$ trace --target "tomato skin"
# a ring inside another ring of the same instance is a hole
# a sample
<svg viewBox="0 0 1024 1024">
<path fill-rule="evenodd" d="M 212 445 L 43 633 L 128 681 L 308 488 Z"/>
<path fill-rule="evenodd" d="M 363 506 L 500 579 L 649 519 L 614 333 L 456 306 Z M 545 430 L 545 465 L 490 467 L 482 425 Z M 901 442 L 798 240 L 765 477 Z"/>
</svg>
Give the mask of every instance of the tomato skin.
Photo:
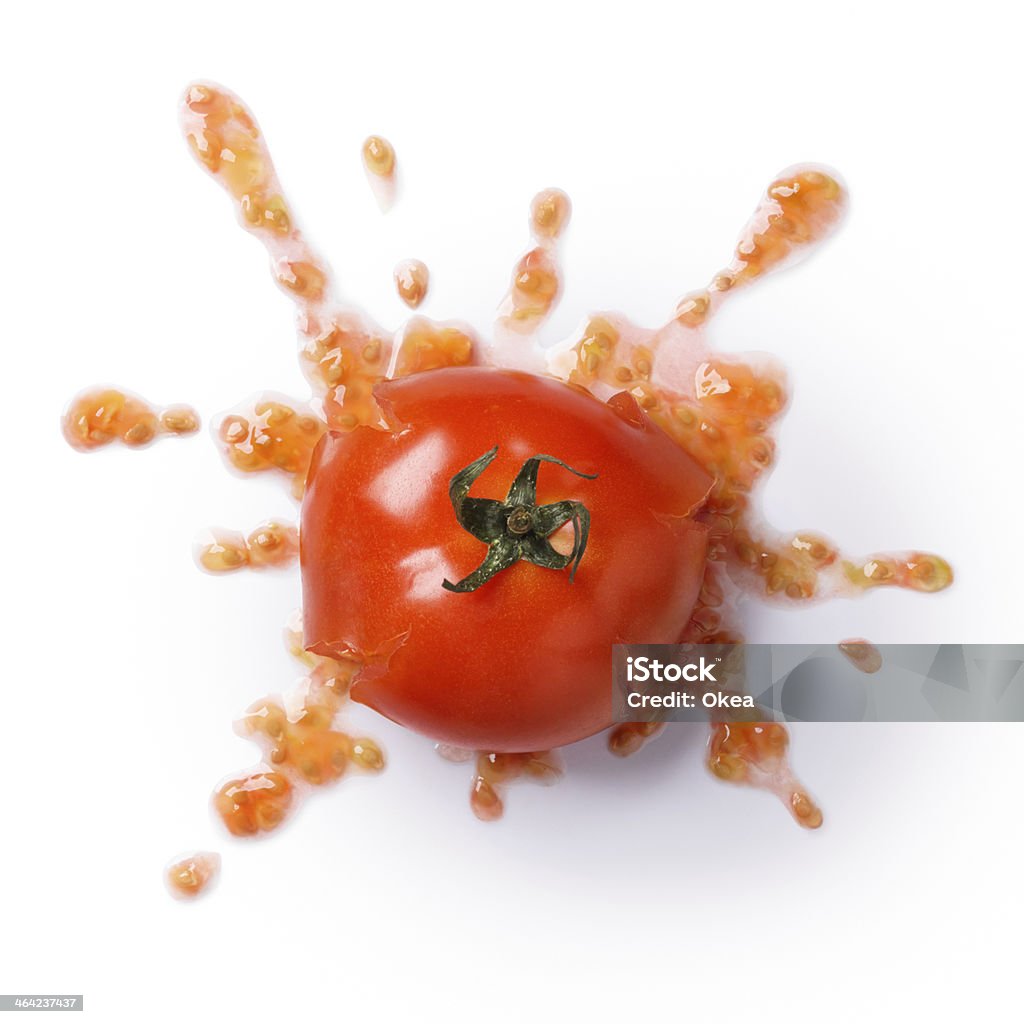
<svg viewBox="0 0 1024 1024">
<path fill-rule="evenodd" d="M 313 457 L 302 514 L 301 545 L 306 646 L 316 654 L 363 659 L 366 665 L 352 688 L 353 699 L 434 740 L 499 753 L 543 750 L 578 740 L 611 724 L 611 645 L 617 642 L 673 643 L 680 637 L 702 585 L 707 530 L 689 516 L 701 505 L 712 483 L 707 473 L 648 420 L 631 396 L 622 393 L 606 403 L 552 378 L 471 366 L 432 371 L 378 385 L 375 394 L 399 429 L 391 432 L 365 427 L 324 436 Z M 473 496 L 502 500 L 524 461 L 539 453 L 552 455 L 597 479 L 584 480 L 555 465 L 541 464 L 537 493 L 539 505 L 570 498 L 584 503 L 591 514 L 590 541 L 576 576 L 520 561 L 471 593 L 451 593 L 440 586 L 444 578 L 457 582 L 478 566 L 488 549 L 458 524 L 448 496 L 449 479 L 496 444 L 498 456 L 472 487 Z"/>
</svg>

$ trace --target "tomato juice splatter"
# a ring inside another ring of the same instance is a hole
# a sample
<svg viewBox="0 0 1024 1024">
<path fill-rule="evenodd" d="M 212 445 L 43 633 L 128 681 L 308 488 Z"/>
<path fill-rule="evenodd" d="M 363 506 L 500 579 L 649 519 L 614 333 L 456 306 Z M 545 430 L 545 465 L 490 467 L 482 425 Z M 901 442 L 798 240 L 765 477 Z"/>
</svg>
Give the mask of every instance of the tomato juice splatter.
<svg viewBox="0 0 1024 1024">
<path fill-rule="evenodd" d="M 304 238 L 255 119 L 237 96 L 209 82 L 190 85 L 180 106 L 183 134 L 197 161 L 230 198 L 240 223 L 267 251 L 273 280 L 296 308 L 299 361 L 312 392 L 301 399 L 268 392 L 245 400 L 214 422 L 214 436 L 229 466 L 242 474 L 276 474 L 301 504 L 311 461 L 323 439 L 363 430 L 400 431 L 378 389 L 385 382 L 466 367 L 508 367 L 560 381 L 661 432 L 701 467 L 710 484 L 693 516 L 707 542 L 698 595 L 678 642 L 731 643 L 743 640 L 737 603 L 744 594 L 794 606 L 888 586 L 932 594 L 950 585 L 953 571 L 942 557 L 918 550 L 852 556 L 815 531 L 784 532 L 768 526 L 757 512 L 757 491 L 776 460 L 775 428 L 790 399 L 786 374 L 771 357 L 720 354 L 707 339 L 717 311 L 735 293 L 805 256 L 840 225 L 846 205 L 846 190 L 836 173 L 812 164 L 789 168 L 772 179 L 730 258 L 703 286 L 684 295 L 661 326 L 642 327 L 618 312 L 593 312 L 574 336 L 544 351 L 530 338 L 554 310 L 564 287 L 558 246 L 571 219 L 570 199 L 557 188 L 540 192 L 530 205 L 528 247 L 515 263 L 492 330 L 480 335 L 468 324 L 416 316 L 390 331 L 337 297 L 329 267 Z M 224 781 L 214 793 L 213 806 L 230 835 L 249 837 L 278 829 L 310 790 L 335 783 L 351 771 L 378 772 L 385 755 L 372 739 L 352 734 L 343 725 L 344 712 L 363 667 L 355 651 L 339 657 L 309 651 L 299 615 L 286 628 L 286 644 L 307 672 L 295 692 L 259 699 L 235 726 L 262 750 L 259 764 Z M 800 825 L 816 829 L 823 814 L 788 766 L 788 731 L 778 723 L 712 722 L 707 766 L 721 780 L 761 787 L 777 795 Z M 106 388 L 83 392 L 70 405 L 61 424 L 69 444 L 85 452 L 115 441 L 139 448 L 164 435 L 194 434 L 200 420 L 187 406 L 156 410 L 129 393 Z M 501 817 L 506 784 L 518 779 L 552 782 L 562 773 L 561 760 L 552 751 L 467 750 L 444 742 L 439 748 L 446 759 L 474 763 L 470 806 L 482 821 Z M 247 532 L 216 530 L 199 540 L 195 558 L 213 574 L 293 564 L 301 542 L 294 524 L 273 520 Z M 383 209 L 397 196 L 394 146 L 377 135 L 363 143 L 362 162 Z M 662 730 L 658 725 L 627 722 L 609 730 L 608 749 L 617 756 L 633 755 Z M 395 269 L 395 286 L 406 305 L 415 310 L 427 296 L 429 276 L 424 264 L 408 260 Z M 876 670 L 867 641 L 846 641 L 841 649 L 867 673 Z M 172 868 L 185 892 L 202 887 L 203 863 Z M 493 442 L 481 436 L 481 454 Z"/>
</svg>

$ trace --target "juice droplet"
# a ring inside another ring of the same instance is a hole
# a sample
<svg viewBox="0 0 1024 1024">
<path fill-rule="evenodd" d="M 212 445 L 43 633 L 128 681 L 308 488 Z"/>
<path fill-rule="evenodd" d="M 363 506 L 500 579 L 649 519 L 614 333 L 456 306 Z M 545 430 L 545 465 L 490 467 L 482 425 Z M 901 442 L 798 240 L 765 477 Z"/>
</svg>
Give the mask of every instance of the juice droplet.
<svg viewBox="0 0 1024 1024">
<path fill-rule="evenodd" d="M 362 155 L 365 168 L 369 173 L 382 178 L 390 177 L 395 171 L 396 158 L 393 146 L 381 136 L 371 135 L 364 142 L 362 148 Z"/>
<path fill-rule="evenodd" d="M 61 425 L 67 443 L 80 452 L 89 452 L 116 442 L 132 448 L 144 447 L 163 436 L 186 436 L 198 432 L 200 424 L 199 416 L 191 407 L 179 405 L 160 410 L 132 393 L 113 388 L 93 388 L 81 392 L 72 399 L 62 416 Z"/>
<path fill-rule="evenodd" d="M 823 823 L 823 813 L 811 797 L 803 789 L 794 789 L 790 794 L 789 806 L 794 818 L 802 827 L 812 830 L 819 828 Z"/>
<path fill-rule="evenodd" d="M 587 322 L 579 339 L 575 344 L 573 365 L 569 373 L 569 380 L 598 393 L 602 384 L 616 391 L 622 390 L 632 381 L 647 380 L 653 371 L 652 352 L 633 337 L 628 324 L 621 318 L 609 314 L 592 316 Z"/>
<path fill-rule="evenodd" d="M 736 288 L 806 256 L 840 224 L 847 205 L 845 189 L 833 171 L 809 165 L 791 168 L 781 173 L 769 185 L 763 198 L 742 233 L 729 266 L 713 275 L 708 287 L 689 292 L 678 303 L 674 319 L 682 328 L 695 329 L 702 327 L 724 297 Z"/>
<path fill-rule="evenodd" d="M 328 426 L 309 405 L 279 396 L 265 394 L 256 397 L 222 417 L 216 425 L 216 433 L 227 461 L 235 469 L 243 473 L 274 471 L 282 474 L 290 480 L 293 496 L 301 498 L 313 450 Z"/>
<path fill-rule="evenodd" d="M 314 263 L 303 261 L 282 261 L 277 268 L 277 280 L 280 285 L 296 296 L 310 302 L 318 302 L 323 298 L 327 280 L 326 273 Z"/>
<path fill-rule="evenodd" d="M 231 833 L 241 836 L 278 828 L 310 788 L 329 785 L 341 779 L 350 768 L 375 774 L 385 767 L 385 753 L 373 739 L 352 736 L 338 727 L 338 714 L 347 703 L 350 685 L 359 667 L 355 662 L 338 660 L 308 653 L 302 649 L 301 612 L 290 619 L 284 633 L 287 649 L 310 669 L 309 673 L 289 694 L 265 697 L 252 704 L 234 726 L 239 735 L 257 742 L 271 770 L 227 782 L 215 796 L 215 806 Z M 256 811 L 266 805 L 266 811 Z"/>
<path fill-rule="evenodd" d="M 314 786 L 324 785 L 338 780 L 347 771 L 352 750 L 351 738 L 331 727 L 336 709 L 332 706 L 333 702 L 306 698 L 297 712 L 290 715 L 277 699 L 265 698 L 252 705 L 237 725 L 238 734 L 255 739 L 265 747 L 270 761 L 278 771 L 284 772 Z"/>
<path fill-rule="evenodd" d="M 834 173 L 819 168 L 807 167 L 784 172 L 769 185 L 765 196 L 746 228 L 736 249 L 734 262 L 729 269 L 718 274 L 711 285 L 714 290 L 724 291 L 736 284 L 746 283 L 785 264 L 828 236 L 839 223 L 846 207 L 845 190 Z"/>
<path fill-rule="evenodd" d="M 241 777 L 229 779 L 218 788 L 213 797 L 214 809 L 229 832 L 236 837 L 250 837 L 276 829 L 284 820 L 293 800 L 293 787 L 284 775 L 265 766 L 261 766 L 255 770 Z"/>
<path fill-rule="evenodd" d="M 308 342 L 300 351 L 300 361 L 307 377 L 318 391 L 325 390 L 324 411 L 331 429 L 350 430 L 360 425 L 383 426 L 384 420 L 373 396 L 373 387 L 385 377 L 392 350 L 392 337 L 379 331 L 372 333 L 345 317 L 337 317 L 328 332 Z"/>
<path fill-rule="evenodd" d="M 496 789 L 479 776 L 474 776 L 470 794 L 470 807 L 475 816 L 481 821 L 490 822 L 498 820 L 504 815 L 504 805 Z"/>
<path fill-rule="evenodd" d="M 530 216 L 531 231 L 535 239 L 540 242 L 557 239 L 561 236 L 571 217 L 571 202 L 567 194 L 561 190 L 552 188 L 544 190 L 536 195 L 531 203 Z"/>
<path fill-rule="evenodd" d="M 245 568 L 256 570 L 268 568 L 285 568 L 294 564 L 298 557 L 299 550 L 298 529 L 293 525 L 270 519 L 245 536 L 240 533 L 214 528 L 199 538 L 195 546 L 195 559 L 200 568 L 212 574 L 222 574 Z"/>
<path fill-rule="evenodd" d="M 418 308 L 426 297 L 429 286 L 429 271 L 427 267 L 421 260 L 409 259 L 401 262 L 394 267 L 394 280 L 399 297 L 409 308 L 414 309 Z"/>
<path fill-rule="evenodd" d="M 877 672 L 881 669 L 883 662 L 881 653 L 875 645 L 864 639 L 851 639 L 839 643 L 838 648 L 851 663 L 859 670 L 867 674 L 872 674 Z"/>
<path fill-rule="evenodd" d="M 952 568 L 946 560 L 937 555 L 920 552 L 870 556 L 865 560 L 843 562 L 842 567 L 851 591 L 864 590 L 882 586 L 893 586 L 928 593 L 940 591 L 950 586 L 954 577 Z"/>
<path fill-rule="evenodd" d="M 390 142 L 378 135 L 371 135 L 364 142 L 362 148 L 362 161 L 373 193 L 382 211 L 387 211 L 393 204 L 396 191 L 396 153 Z"/>
<path fill-rule="evenodd" d="M 543 247 L 536 247 L 527 252 L 517 263 L 513 271 L 511 287 L 501 307 L 500 323 L 508 329 L 524 334 L 534 332 L 547 317 L 553 308 L 560 290 L 559 269 L 551 253 Z"/>
<path fill-rule="evenodd" d="M 380 772 L 385 766 L 385 759 L 384 754 L 379 745 L 374 740 L 366 738 L 358 738 L 352 741 L 350 757 L 354 765 L 361 769 L 371 772 Z"/>
<path fill-rule="evenodd" d="M 434 748 L 438 754 L 443 760 L 456 764 L 468 763 L 474 759 L 475 754 L 472 750 L 455 746 L 451 744 L 441 743 L 437 743 Z"/>
<path fill-rule="evenodd" d="M 559 755 L 551 751 L 515 754 L 507 753 L 479 752 L 476 756 L 475 771 L 471 788 L 470 803 L 472 811 L 481 821 L 496 821 L 503 816 L 506 787 L 512 782 L 521 779 L 545 785 L 554 784 L 564 773 L 564 766 Z M 457 763 L 472 758 L 471 753 L 468 758 L 458 757 Z M 454 756 L 445 759 L 457 760 Z"/>
<path fill-rule="evenodd" d="M 530 755 L 526 754 L 492 753 L 481 753 L 477 757 L 476 767 L 478 776 L 484 779 L 491 785 L 497 785 L 507 783 L 516 779 L 521 775 L 526 762 Z"/>
<path fill-rule="evenodd" d="M 177 860 L 165 869 L 165 879 L 171 895 L 178 899 L 191 900 L 206 892 L 219 873 L 221 865 L 221 859 L 218 853 L 199 851 Z"/>
<path fill-rule="evenodd" d="M 499 308 L 498 329 L 520 335 L 527 335 L 537 330 L 549 316 L 560 297 L 562 273 L 558 260 L 557 243 L 571 215 L 571 205 L 567 196 L 558 189 L 548 189 L 535 196 L 531 205 L 530 228 L 536 245 L 524 254 L 514 267 L 510 288 Z"/>
<path fill-rule="evenodd" d="M 435 322 L 422 317 L 413 317 L 407 323 L 399 336 L 395 364 L 390 377 L 396 378 L 431 370 L 470 365 L 474 360 L 475 340 L 465 325 L 445 324 Z"/>
<path fill-rule="evenodd" d="M 318 786 L 335 782 L 343 776 L 351 764 L 369 770 L 377 771 L 384 767 L 384 755 L 374 741 L 364 738 L 355 739 L 335 727 L 336 716 L 347 696 L 351 673 L 348 667 L 324 658 L 321 664 L 286 698 L 268 697 L 257 701 L 235 725 L 238 733 L 259 743 L 276 769 L 287 774 L 294 780 Z"/>
<path fill-rule="evenodd" d="M 617 757 L 627 757 L 636 753 L 665 730 L 664 723 L 630 722 L 617 725 L 608 734 L 608 750 Z"/>
<path fill-rule="evenodd" d="M 711 309 L 711 297 L 708 290 L 704 289 L 688 293 L 682 298 L 677 305 L 675 316 L 676 321 L 687 328 L 697 328 L 704 323 Z"/>
<path fill-rule="evenodd" d="M 190 435 L 198 432 L 201 422 L 197 413 L 190 406 L 176 405 L 163 409 L 160 414 L 160 426 L 163 433 L 178 436 Z"/>
<path fill-rule="evenodd" d="M 788 732 L 782 723 L 714 723 L 708 745 L 707 764 L 712 773 L 722 781 L 764 789 L 775 794 L 787 806 L 797 823 L 808 829 L 817 829 L 824 822 L 821 811 L 793 775 L 786 756 L 789 740 Z"/>
</svg>

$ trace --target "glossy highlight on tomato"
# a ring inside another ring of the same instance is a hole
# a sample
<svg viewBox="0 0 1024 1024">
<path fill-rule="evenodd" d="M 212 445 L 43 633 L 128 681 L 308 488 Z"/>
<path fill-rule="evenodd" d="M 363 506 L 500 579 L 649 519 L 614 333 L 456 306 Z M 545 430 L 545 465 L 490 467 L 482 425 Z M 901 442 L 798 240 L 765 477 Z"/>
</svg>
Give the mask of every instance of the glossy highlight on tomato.
<svg viewBox="0 0 1024 1024">
<path fill-rule="evenodd" d="M 649 421 L 632 396 L 620 392 L 607 403 L 550 377 L 470 366 L 441 370 L 379 384 L 374 392 L 392 429 L 368 427 L 325 435 L 313 456 L 303 508 L 301 542 L 306 647 L 315 654 L 364 662 L 350 695 L 393 720 L 443 743 L 502 752 L 542 750 L 579 740 L 611 724 L 611 646 L 618 642 L 675 643 L 686 625 L 701 587 L 707 544 L 706 528 L 694 520 L 713 482 L 705 470 Z M 519 561 L 471 593 L 452 593 L 441 583 L 463 578 L 479 565 L 488 548 L 458 524 L 449 496 L 449 479 L 495 445 L 497 456 L 472 487 L 472 496 L 502 500 L 525 461 L 538 454 L 550 455 L 595 478 L 586 480 L 555 464 L 540 464 L 536 502 L 579 501 L 591 514 L 589 543 L 573 582 L 569 573 Z"/>
</svg>

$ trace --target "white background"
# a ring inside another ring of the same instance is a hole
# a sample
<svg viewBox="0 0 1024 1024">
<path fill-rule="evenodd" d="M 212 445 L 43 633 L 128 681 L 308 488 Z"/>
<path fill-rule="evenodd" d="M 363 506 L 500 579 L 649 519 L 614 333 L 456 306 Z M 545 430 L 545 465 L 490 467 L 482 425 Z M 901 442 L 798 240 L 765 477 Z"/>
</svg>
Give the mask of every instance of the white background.
<svg viewBox="0 0 1024 1024">
<path fill-rule="evenodd" d="M 23 4 L 7 14 L 3 45 L 2 342 L 4 498 L 3 815 L 0 849 L 0 992 L 82 992 L 93 1020 L 713 1020 L 975 1019 L 1018 1006 L 1021 828 L 1020 726 L 826 726 L 794 729 L 795 763 L 828 815 L 819 834 L 803 834 L 769 797 L 716 784 L 701 768 L 701 734 L 681 726 L 628 763 L 607 757 L 600 737 L 568 751 L 570 774 L 556 789 L 514 788 L 502 824 L 482 826 L 466 808 L 467 771 L 440 762 L 429 744 L 358 709 L 352 719 L 386 745 L 391 763 L 382 778 L 354 778 L 310 801 L 281 835 L 253 845 L 226 841 L 206 809 L 212 785 L 255 758 L 229 724 L 255 696 L 287 687 L 298 674 L 277 637 L 298 596 L 298 575 L 211 579 L 189 559 L 192 535 L 208 523 L 243 528 L 292 509 L 281 487 L 225 475 L 209 437 L 82 457 L 63 447 L 56 425 L 64 399 L 89 383 L 111 380 L 161 403 L 192 401 L 206 418 L 263 387 L 302 393 L 293 353 L 292 309 L 271 283 L 261 248 L 235 226 L 226 197 L 194 166 L 176 129 L 176 99 L 190 77 L 213 77 L 241 93 L 259 117 L 300 221 L 332 262 L 344 292 L 389 326 L 401 319 L 389 272 L 398 258 L 420 256 L 435 274 L 427 313 L 487 325 L 526 237 L 526 206 L 537 188 L 558 184 L 574 197 L 565 297 L 546 337 L 565 336 L 591 308 L 617 308 L 655 324 L 726 259 L 736 234 L 774 172 L 798 160 L 821 160 L 841 170 L 853 195 L 848 225 L 815 259 L 731 301 L 713 327 L 722 350 L 771 350 L 791 367 L 795 395 L 765 507 L 780 528 L 820 527 L 855 552 L 918 546 L 947 554 L 959 573 L 955 589 L 932 599 L 893 591 L 795 613 L 749 608 L 748 633 L 757 640 L 1021 641 L 1022 571 L 1019 54 L 1002 5 L 803 4 L 452 4 L 401 5 Z M 195 906 L 173 903 L 160 884 L 169 857 L 195 847 L 222 851 L 220 887 Z M 372 131 L 395 142 L 405 187 L 397 209 L 381 218 L 363 178 L 358 145 Z"/>
</svg>

